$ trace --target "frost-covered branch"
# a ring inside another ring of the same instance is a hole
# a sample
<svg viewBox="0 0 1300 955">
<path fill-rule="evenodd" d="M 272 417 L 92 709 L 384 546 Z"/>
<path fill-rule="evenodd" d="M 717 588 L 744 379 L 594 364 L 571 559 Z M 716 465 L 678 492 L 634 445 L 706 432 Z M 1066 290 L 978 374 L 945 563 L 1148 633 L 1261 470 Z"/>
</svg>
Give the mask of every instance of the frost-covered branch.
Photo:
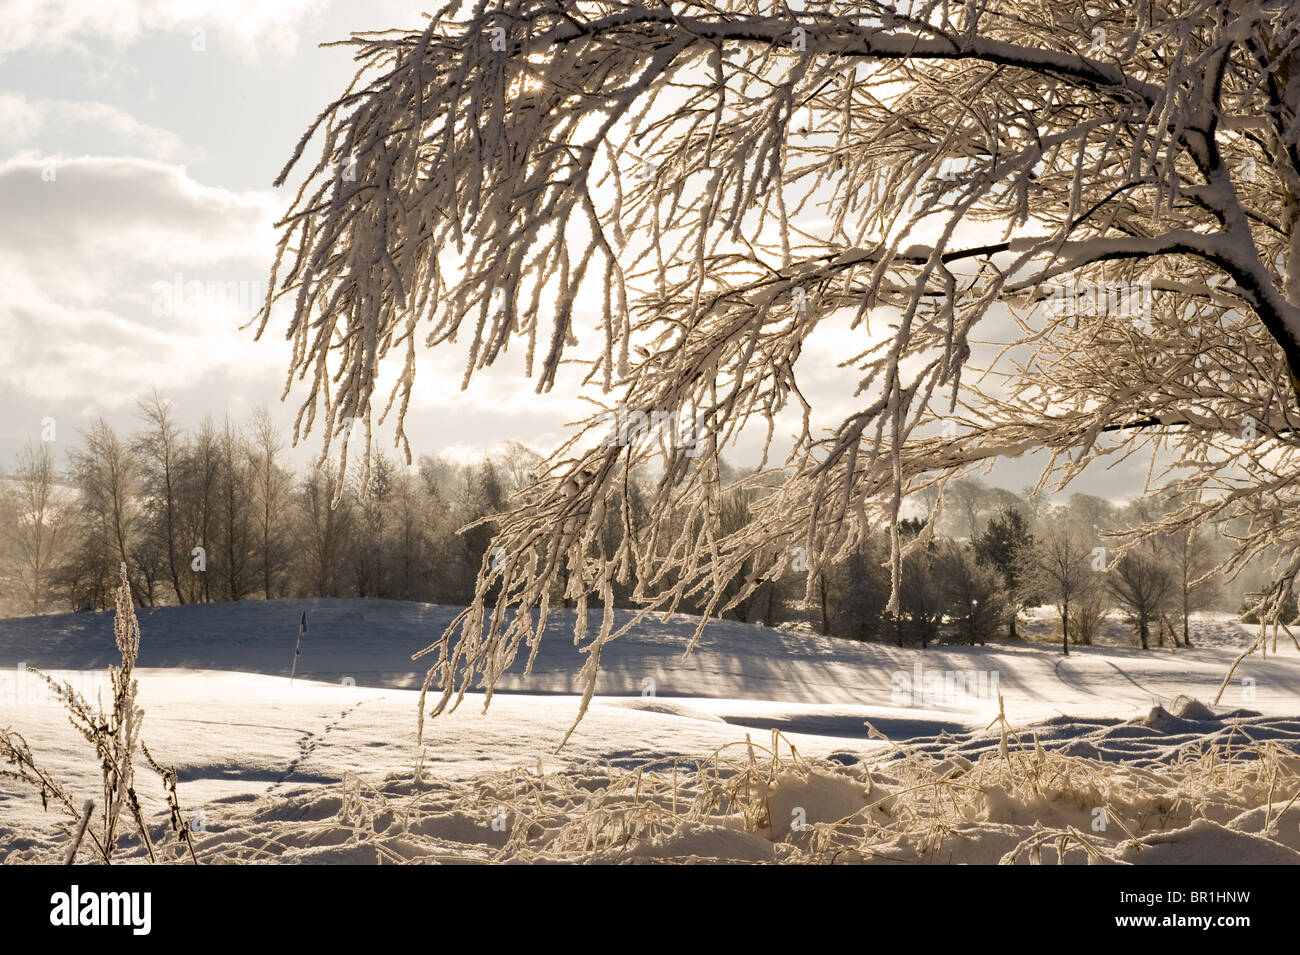
<svg viewBox="0 0 1300 955">
<path fill-rule="evenodd" d="M 358 80 L 308 130 L 280 180 L 302 179 L 284 222 L 262 333 L 280 299 L 289 303 L 290 379 L 307 382 L 299 435 L 322 417 L 326 446 L 360 420 L 391 415 L 400 447 L 419 346 L 468 345 L 465 383 L 516 344 L 540 393 L 553 388 L 561 360 L 577 362 L 607 397 L 495 529 L 498 560 L 484 560 L 475 601 L 430 651 L 445 707 L 475 685 L 489 689 L 525 644 L 534 650 L 553 599 L 606 605 L 583 678 L 590 699 L 601 648 L 613 638 L 612 587 L 630 582 L 647 612 L 671 610 L 690 597 L 720 614 L 755 587 L 727 588 L 743 571 L 755 581 L 786 571 L 798 549 L 809 581 L 881 523 L 894 527 L 905 497 L 1000 456 L 1049 451 L 1044 484 L 1071 480 L 1095 460 L 1157 450 L 1175 458 L 1174 478 L 1201 503 L 1167 520 L 1264 513 L 1293 487 L 1274 478 L 1292 469 L 1300 376 L 1300 233 L 1296 220 L 1300 13 L 1287 3 L 1143 2 L 1090 13 L 1076 2 L 821 3 L 802 11 L 750 2 L 657 4 L 548 0 L 445 6 L 419 31 L 355 35 Z M 719 452 L 746 427 L 764 427 L 770 449 L 787 409 L 802 421 L 786 457 L 748 480 L 760 491 L 742 531 L 721 528 Z M 857 411 L 821 432 L 800 384 L 802 343 L 822 325 L 837 326 L 858 379 Z M 630 519 L 629 473 L 654 464 L 662 477 L 639 525 Z M 1081 286 L 1141 299 L 1141 307 L 1076 307 Z M 1238 560 L 1263 540 L 1300 542 L 1300 525 L 1241 542 Z M 895 591 L 905 547 L 893 531 Z M 672 420 L 675 439 L 641 422 Z M 608 441 L 612 420 L 634 423 Z"/>
</svg>

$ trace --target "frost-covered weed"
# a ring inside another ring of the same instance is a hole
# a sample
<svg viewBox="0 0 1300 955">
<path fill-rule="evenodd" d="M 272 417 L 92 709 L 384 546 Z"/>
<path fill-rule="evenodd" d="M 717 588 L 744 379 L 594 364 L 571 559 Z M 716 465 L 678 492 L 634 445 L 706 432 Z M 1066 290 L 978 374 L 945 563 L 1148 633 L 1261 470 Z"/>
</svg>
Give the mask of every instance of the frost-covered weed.
<svg viewBox="0 0 1300 955">
<path fill-rule="evenodd" d="M 139 841 L 151 861 L 162 861 L 150 835 L 136 788 L 134 757 L 137 746 L 143 748 L 139 735 L 144 713 L 137 701 L 138 683 L 133 675 L 139 651 L 140 631 L 133 604 L 126 566 L 121 564 L 113 631 L 122 664 L 109 667 L 112 702 L 107 710 L 101 698 L 94 707 L 67 681 L 59 682 L 35 670 L 64 705 L 72 725 L 92 748 L 99 763 L 102 784 L 99 823 L 91 827 L 94 800 L 85 800 L 80 810 L 66 787 L 39 766 L 23 736 L 10 730 L 0 731 L 0 755 L 13 769 L 0 769 L 0 774 L 36 787 L 46 809 L 51 799 L 76 822 L 64 859 L 70 864 L 86 838 L 99 860 L 111 864 L 123 841 L 121 824 L 124 811 L 137 828 Z M 163 777 L 166 796 L 173 813 L 173 828 L 190 851 L 190 858 L 197 863 L 176 795 L 176 772 L 159 767 L 145 749 L 147 762 Z"/>
</svg>

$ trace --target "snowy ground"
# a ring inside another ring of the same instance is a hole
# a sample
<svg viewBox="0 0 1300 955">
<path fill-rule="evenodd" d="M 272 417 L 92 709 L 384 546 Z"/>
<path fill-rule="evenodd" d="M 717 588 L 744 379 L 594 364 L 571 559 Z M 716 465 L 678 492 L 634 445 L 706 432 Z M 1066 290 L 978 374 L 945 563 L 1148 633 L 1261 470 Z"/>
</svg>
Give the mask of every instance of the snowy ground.
<svg viewBox="0 0 1300 955">
<path fill-rule="evenodd" d="M 996 862 L 1010 852 L 1023 862 L 1045 857 L 1035 833 L 1066 833 L 1067 861 L 1300 861 L 1300 809 L 1288 805 L 1300 773 L 1300 655 L 1291 647 L 1243 662 L 1214 711 L 1188 706 L 1182 696 L 1209 704 L 1252 631 L 1219 614 L 1197 619 L 1192 649 L 1078 648 L 1066 659 L 1049 643 L 901 650 L 725 622 L 711 624 L 693 656 L 680 657 L 695 618 L 650 622 L 606 649 L 596 702 L 563 751 L 555 753 L 578 708 L 573 679 L 584 657 L 571 645 L 572 616 L 556 615 L 531 675 L 509 674 L 486 715 L 479 696 L 426 725 L 424 748 L 416 746 L 416 691 L 425 671 L 409 657 L 437 635 L 456 608 L 381 601 L 311 599 L 140 610 L 143 737 L 156 757 L 179 768 L 181 801 L 201 824 L 200 848 L 212 858 L 336 862 L 511 858 L 716 858 L 762 860 L 823 857 L 829 846 L 842 858 Z M 0 621 L 0 724 L 22 733 L 41 762 L 81 797 L 95 795 L 97 769 L 43 683 L 19 666 L 41 667 L 93 697 L 116 658 L 109 613 Z M 0 860 L 43 859 L 67 841 L 66 822 L 13 780 L 0 779 Z M 1031 756 L 1001 755 L 997 694 L 1013 727 L 1019 730 Z M 945 818 L 908 800 L 920 785 L 950 794 Z M 147 810 L 165 820 L 161 789 L 146 769 L 140 780 Z M 287 680 L 301 610 L 310 622 L 294 683 Z M 712 753 L 747 737 L 779 755 L 734 745 L 710 763 Z M 1116 818 L 1099 831 L 1098 807 Z M 854 817 L 842 831 L 819 826 Z M 1128 641 L 1117 626 L 1105 640 Z"/>
</svg>

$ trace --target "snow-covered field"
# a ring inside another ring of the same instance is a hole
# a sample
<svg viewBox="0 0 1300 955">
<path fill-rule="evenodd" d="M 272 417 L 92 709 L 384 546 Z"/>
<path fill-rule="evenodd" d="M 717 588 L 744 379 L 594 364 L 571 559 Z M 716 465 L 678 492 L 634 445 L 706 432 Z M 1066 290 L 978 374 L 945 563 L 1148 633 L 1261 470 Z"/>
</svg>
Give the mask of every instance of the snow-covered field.
<svg viewBox="0 0 1300 955">
<path fill-rule="evenodd" d="M 1219 614 L 1197 619 L 1193 649 L 1078 648 L 1066 659 L 1049 643 L 903 650 L 726 622 L 712 623 L 694 654 L 681 658 L 695 618 L 654 619 L 606 649 L 594 704 L 564 749 L 555 752 L 578 710 L 574 677 L 584 657 L 572 644 L 572 613 L 555 615 L 530 676 L 515 667 L 486 714 L 473 694 L 457 711 L 427 722 L 423 748 L 416 743 L 417 697 L 425 669 L 409 657 L 436 637 L 457 608 L 382 601 L 308 599 L 139 610 L 142 638 L 138 675 L 145 718 L 142 736 L 155 757 L 180 769 L 180 798 L 196 824 L 199 852 L 209 859 L 321 862 L 572 859 L 890 860 L 940 862 L 1055 861 L 1185 862 L 1300 862 L 1300 756 L 1300 656 L 1291 646 L 1243 661 L 1213 712 L 1207 705 L 1254 632 Z M 24 735 L 37 759 L 80 798 L 97 794 L 98 766 L 30 666 L 69 680 L 92 700 L 115 659 L 111 613 L 0 620 L 0 723 Z M 68 842 L 68 822 L 14 780 L 0 778 L 0 860 L 42 861 Z M 161 786 L 140 760 L 139 788 L 163 842 L 166 813 Z M 310 621 L 294 682 L 287 680 L 300 614 Z M 1000 693 L 1011 736 L 996 725 Z"/>
</svg>

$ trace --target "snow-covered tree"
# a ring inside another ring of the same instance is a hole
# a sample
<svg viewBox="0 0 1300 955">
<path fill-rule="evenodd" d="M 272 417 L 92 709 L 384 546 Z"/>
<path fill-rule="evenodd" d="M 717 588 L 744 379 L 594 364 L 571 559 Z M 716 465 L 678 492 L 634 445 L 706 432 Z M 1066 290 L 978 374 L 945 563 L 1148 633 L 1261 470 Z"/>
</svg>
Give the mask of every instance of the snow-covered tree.
<svg viewBox="0 0 1300 955">
<path fill-rule="evenodd" d="M 636 4 L 615 0 L 483 0 L 441 8 L 421 31 L 354 35 L 358 79 L 308 129 L 279 182 L 302 178 L 284 221 L 267 310 L 282 297 L 290 304 L 291 376 L 308 382 L 297 434 L 316 425 L 336 443 L 361 419 L 369 456 L 372 417 L 392 416 L 399 448 L 409 455 L 402 426 L 423 344 L 468 343 L 467 381 L 516 342 L 541 393 L 553 388 L 562 359 L 586 363 L 588 381 L 608 390 L 610 408 L 593 416 L 496 526 L 494 561 L 483 560 L 475 602 L 432 649 L 444 707 L 472 684 L 491 684 L 524 643 L 536 640 L 544 614 L 563 569 L 579 611 L 633 579 L 647 612 L 673 609 L 686 594 L 709 594 L 711 613 L 750 596 L 725 584 L 748 566 L 760 582 L 797 560 L 808 580 L 880 524 L 890 527 L 895 610 L 903 549 L 895 524 L 903 498 L 999 457 L 1047 449 L 1045 482 L 1068 483 L 1096 459 L 1167 450 L 1189 504 L 1162 519 L 1166 529 L 1246 515 L 1252 528 L 1227 558 L 1233 570 L 1270 542 L 1287 541 L 1275 596 L 1300 572 L 1300 508 L 1295 507 L 1300 383 L 1300 145 L 1300 9 L 1288 0 L 1242 0 L 823 2 L 799 9 L 769 0 Z M 754 502 L 754 519 L 733 535 L 718 532 L 718 451 L 749 424 L 768 427 L 789 407 L 803 419 L 775 491 Z M 854 343 L 844 354 L 860 378 L 856 410 L 823 434 L 801 390 L 800 346 L 819 324 L 842 319 Z M 625 534 L 611 551 L 598 532 L 630 469 L 662 449 L 662 473 L 648 534 Z M 634 416 L 669 415 L 686 436 L 665 443 L 650 429 L 602 443 L 614 406 Z M 619 633 L 608 609 L 583 674 L 589 698 L 602 647 Z M 578 292 L 604 298 L 595 338 L 579 327 Z M 664 539 L 670 513 L 685 514 L 686 535 Z M 977 331 L 999 345 L 984 363 Z M 320 159 L 302 163 L 314 140 Z"/>
</svg>

